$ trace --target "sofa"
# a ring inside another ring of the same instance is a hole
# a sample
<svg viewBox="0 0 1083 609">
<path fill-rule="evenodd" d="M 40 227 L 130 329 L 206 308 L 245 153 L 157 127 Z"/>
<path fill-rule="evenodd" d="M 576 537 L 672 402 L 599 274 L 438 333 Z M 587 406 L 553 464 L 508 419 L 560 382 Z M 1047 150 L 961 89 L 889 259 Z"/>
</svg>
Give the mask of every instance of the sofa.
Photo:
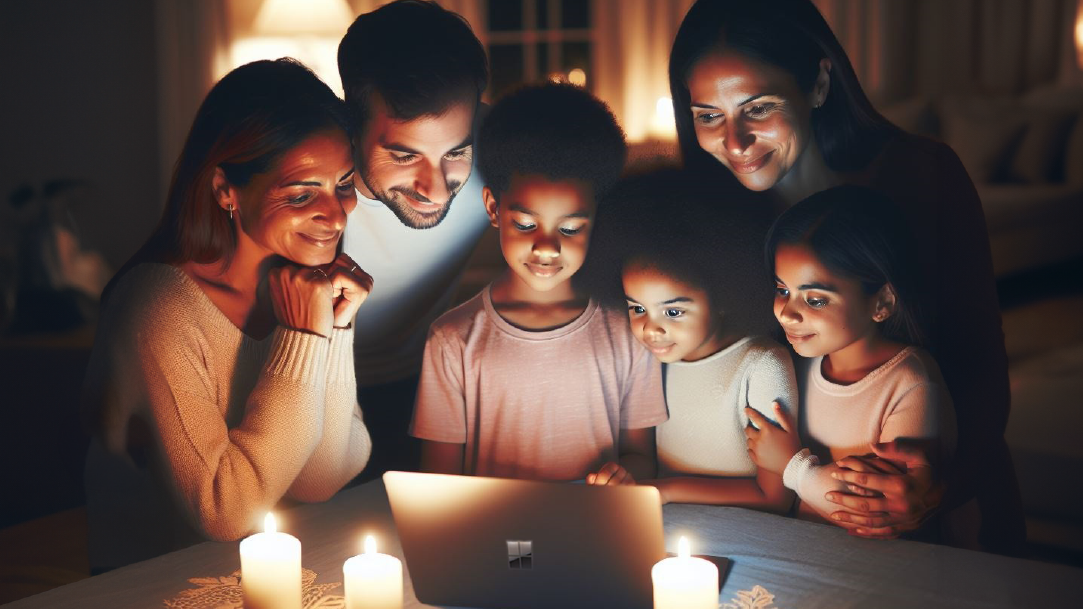
<svg viewBox="0 0 1083 609">
<path fill-rule="evenodd" d="M 985 211 L 996 275 L 1003 277 L 1083 257 L 1083 238 L 1078 234 L 1083 227 L 1083 87 L 1044 86 L 1017 97 L 968 96 L 918 97 L 880 107 L 885 116 L 907 131 L 945 141 L 956 151 L 976 186 Z"/>
</svg>

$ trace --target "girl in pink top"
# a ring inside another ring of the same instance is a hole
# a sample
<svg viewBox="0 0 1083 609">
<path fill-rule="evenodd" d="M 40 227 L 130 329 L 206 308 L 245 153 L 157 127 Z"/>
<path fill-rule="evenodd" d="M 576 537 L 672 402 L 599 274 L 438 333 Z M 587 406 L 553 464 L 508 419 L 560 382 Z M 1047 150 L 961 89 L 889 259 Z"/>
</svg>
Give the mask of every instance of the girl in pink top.
<svg viewBox="0 0 1083 609">
<path fill-rule="evenodd" d="M 911 265 L 914 258 L 904 219 L 887 198 L 872 189 L 856 186 L 842 186 L 819 192 L 786 211 L 774 224 L 767 238 L 767 261 L 776 281 L 774 313 L 794 351 L 803 358 L 796 365 L 800 401 L 798 426 L 783 411 L 778 412 L 779 427 L 771 424 L 757 412 L 748 409 L 749 418 L 758 426 L 747 430 L 750 453 L 758 467 L 781 474 L 786 487 L 798 492 L 800 516 L 825 521 L 835 510 L 831 493 L 860 490 L 870 504 L 885 500 L 882 495 L 846 483 L 839 464 L 861 471 L 865 467 L 892 468 L 892 462 L 849 456 L 872 453 L 872 445 L 903 438 L 928 442 L 944 453 L 954 445 L 953 409 L 937 364 L 921 345 L 920 287 Z M 918 474 L 932 477 L 933 463 L 897 465 L 896 472 L 920 470 Z M 842 523 L 853 529 L 861 524 Z"/>
</svg>

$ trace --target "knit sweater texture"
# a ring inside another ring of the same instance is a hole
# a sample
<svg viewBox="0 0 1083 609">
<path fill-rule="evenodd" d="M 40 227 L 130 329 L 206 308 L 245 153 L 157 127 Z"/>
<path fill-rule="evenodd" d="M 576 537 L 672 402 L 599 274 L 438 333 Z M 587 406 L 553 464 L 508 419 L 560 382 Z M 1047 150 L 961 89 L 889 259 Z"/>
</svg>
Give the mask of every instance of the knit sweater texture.
<svg viewBox="0 0 1083 609">
<path fill-rule="evenodd" d="M 279 327 L 261 340 L 247 336 L 216 307 L 197 284 L 180 269 L 165 264 L 142 264 L 128 271 L 115 286 L 103 308 L 83 390 L 83 412 L 94 433 L 85 468 L 92 568 L 111 568 L 164 553 L 205 539 L 236 540 L 260 528 L 264 514 L 285 498 L 305 502 L 326 500 L 363 469 L 372 447 L 356 398 L 351 329 L 336 329 L 330 338 Z"/>
<path fill-rule="evenodd" d="M 797 419 L 797 390 L 793 364 L 786 349 L 766 336 L 744 337 L 709 357 L 693 362 L 677 362 L 664 365 L 664 383 L 669 419 L 657 427 L 656 435 L 659 473 L 661 477 L 688 475 L 732 476 L 755 476 L 757 469 L 749 456 L 745 428 L 750 423 L 744 407 L 753 407 L 771 421 L 775 418 L 772 403 L 777 400 L 793 421 Z"/>
</svg>

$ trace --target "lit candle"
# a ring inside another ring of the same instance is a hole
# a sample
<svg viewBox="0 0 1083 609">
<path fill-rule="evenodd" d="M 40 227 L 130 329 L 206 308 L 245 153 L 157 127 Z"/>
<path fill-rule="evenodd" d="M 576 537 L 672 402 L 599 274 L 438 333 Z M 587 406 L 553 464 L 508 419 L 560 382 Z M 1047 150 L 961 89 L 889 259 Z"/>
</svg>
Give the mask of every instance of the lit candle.
<svg viewBox="0 0 1083 609">
<path fill-rule="evenodd" d="M 300 609 L 302 598 L 301 571 L 301 545 L 298 539 L 288 534 L 277 532 L 273 514 L 268 513 L 265 518 L 265 532 L 252 535 L 241 541 L 240 546 L 242 595 L 246 609 Z"/>
<path fill-rule="evenodd" d="M 398 558 L 376 552 L 376 540 L 370 535 L 364 539 L 364 553 L 348 559 L 343 566 L 346 609 L 401 609 L 403 605 L 403 575 L 401 562 Z"/>
<path fill-rule="evenodd" d="M 691 557 L 688 540 L 681 536 L 678 546 L 678 556 L 664 559 L 655 564 L 652 569 L 652 577 L 655 609 L 717 609 L 719 596 L 718 591 L 718 568 L 707 560 Z"/>
</svg>

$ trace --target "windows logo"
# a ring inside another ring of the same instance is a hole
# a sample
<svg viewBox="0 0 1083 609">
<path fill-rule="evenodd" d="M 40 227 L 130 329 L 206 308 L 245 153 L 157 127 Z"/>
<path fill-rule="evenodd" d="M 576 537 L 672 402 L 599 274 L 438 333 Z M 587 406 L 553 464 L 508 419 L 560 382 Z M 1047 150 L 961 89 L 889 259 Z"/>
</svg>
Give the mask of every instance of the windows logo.
<svg viewBox="0 0 1083 609">
<path fill-rule="evenodd" d="M 507 540 L 507 551 L 509 568 L 519 570 L 528 569 L 532 569 L 532 541 L 528 540 Z"/>
</svg>

